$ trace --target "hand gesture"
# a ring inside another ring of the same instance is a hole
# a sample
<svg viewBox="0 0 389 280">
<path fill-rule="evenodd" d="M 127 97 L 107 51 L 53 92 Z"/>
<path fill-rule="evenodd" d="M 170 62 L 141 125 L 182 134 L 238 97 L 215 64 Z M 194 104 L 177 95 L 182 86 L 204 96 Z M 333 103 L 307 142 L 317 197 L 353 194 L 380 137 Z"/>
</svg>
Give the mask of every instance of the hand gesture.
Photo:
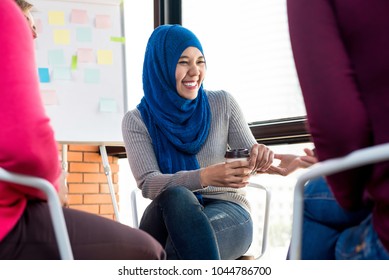
<svg viewBox="0 0 389 280">
<path fill-rule="evenodd" d="M 314 164 L 318 161 L 315 155 L 313 150 L 306 148 L 305 147 L 304 151 L 307 155 L 300 156 L 289 154 L 274 154 L 274 158 L 281 160 L 278 166 L 272 166 L 268 169 L 266 173 L 271 174 L 276 174 L 286 176 L 290 174 L 296 170 L 300 168 L 305 168 L 309 167 Z"/>
</svg>

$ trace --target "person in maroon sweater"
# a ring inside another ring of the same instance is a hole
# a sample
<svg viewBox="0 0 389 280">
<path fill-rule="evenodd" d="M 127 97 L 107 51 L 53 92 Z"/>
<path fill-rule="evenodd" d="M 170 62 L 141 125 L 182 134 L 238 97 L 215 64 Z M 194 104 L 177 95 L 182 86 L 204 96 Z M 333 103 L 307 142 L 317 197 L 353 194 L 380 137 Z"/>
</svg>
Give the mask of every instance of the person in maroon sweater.
<svg viewBox="0 0 389 280">
<path fill-rule="evenodd" d="M 34 57 L 33 40 L 34 34 L 21 10 L 16 4 L 14 0 L 0 0 L 0 7 L 1 14 L 0 21 L 0 26 L 6 26 L 7 32 L 0 33 L 0 161 L 0 167 L 8 171 L 42 178 L 52 183 L 58 191 L 59 186 L 60 166 L 58 156 L 57 146 L 49 119 L 46 114 L 40 95 L 38 77 Z M 45 195 L 38 190 L 11 183 L 0 181 L 0 259 L 59 259 L 59 252 L 53 229 Z M 73 254 L 75 259 L 165 259 L 166 254 L 158 242 L 148 234 L 142 231 L 96 215 L 72 209 L 63 208 Z"/>
<path fill-rule="evenodd" d="M 387 123 L 389 119 L 389 2 L 385 0 L 366 1 L 362 0 L 287 0 L 287 8 L 291 41 L 294 58 L 307 112 L 309 128 L 312 135 L 319 161 L 342 156 L 359 149 L 389 142 L 389 131 Z M 303 235 L 303 258 L 372 259 L 389 259 L 389 162 L 383 162 L 330 176 L 316 184 L 312 181 L 306 188 L 306 197 Z M 320 194 L 314 189 L 319 185 Z"/>
</svg>

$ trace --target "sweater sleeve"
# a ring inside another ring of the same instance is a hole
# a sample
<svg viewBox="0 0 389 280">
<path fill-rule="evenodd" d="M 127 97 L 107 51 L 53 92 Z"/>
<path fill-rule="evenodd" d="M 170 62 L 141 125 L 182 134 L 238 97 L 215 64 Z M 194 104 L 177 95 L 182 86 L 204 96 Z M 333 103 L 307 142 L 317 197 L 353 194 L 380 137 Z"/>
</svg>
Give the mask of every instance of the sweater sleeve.
<svg viewBox="0 0 389 280">
<path fill-rule="evenodd" d="M 199 174 L 200 170 L 185 171 L 181 171 L 174 174 L 162 174 L 159 168 L 157 160 L 154 151 L 151 138 L 144 123 L 143 122 L 139 111 L 137 109 L 128 112 L 124 117 L 122 123 L 122 130 L 127 156 L 131 170 L 139 188 L 142 190 L 142 195 L 147 198 L 153 199 L 165 189 L 171 186 L 182 186 L 194 191 L 202 188 L 201 186 Z"/>
<path fill-rule="evenodd" d="M 17 6 L 6 1 L 11 13 L 4 12 L 0 19 L 3 26 L 7 26 L 7 32 L 3 32 L 0 38 L 0 44 L 2 51 L 0 58 L 1 71 L 0 80 L 1 97 L 0 108 L 0 166 L 8 171 L 44 178 L 56 186 L 60 172 L 60 168 L 57 147 L 52 130 L 41 100 L 33 44 L 33 39 L 24 17 Z M 15 196 L 44 198 L 40 192 L 29 188 L 0 182 L 0 190 L 13 193 L 13 199 L 17 199 Z"/>
</svg>

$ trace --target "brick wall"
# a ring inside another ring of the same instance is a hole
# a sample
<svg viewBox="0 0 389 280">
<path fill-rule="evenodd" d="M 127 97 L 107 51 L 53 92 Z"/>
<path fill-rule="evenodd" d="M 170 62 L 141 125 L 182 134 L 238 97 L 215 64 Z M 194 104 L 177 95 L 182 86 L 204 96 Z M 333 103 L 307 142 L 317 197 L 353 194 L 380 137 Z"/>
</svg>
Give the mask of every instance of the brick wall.
<svg viewBox="0 0 389 280">
<path fill-rule="evenodd" d="M 111 195 L 109 189 L 108 183 L 101 157 L 99 153 L 99 146 L 69 145 L 67 154 L 68 160 L 68 174 L 67 178 L 68 192 L 68 202 L 70 208 L 76 209 L 96 214 L 110 219 L 114 219 L 114 209 L 112 205 Z M 108 156 L 116 198 L 119 202 L 118 191 L 118 175 L 119 169 L 118 158 L 110 156 Z M 62 151 L 62 145 L 59 145 L 59 150 Z"/>
</svg>

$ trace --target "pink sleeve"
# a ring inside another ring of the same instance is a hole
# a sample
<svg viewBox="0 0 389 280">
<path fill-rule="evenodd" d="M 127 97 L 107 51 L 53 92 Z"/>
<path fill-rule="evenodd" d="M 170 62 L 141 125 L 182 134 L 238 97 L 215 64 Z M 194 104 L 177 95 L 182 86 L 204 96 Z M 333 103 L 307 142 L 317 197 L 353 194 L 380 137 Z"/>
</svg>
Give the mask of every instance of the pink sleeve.
<svg viewBox="0 0 389 280">
<path fill-rule="evenodd" d="M 24 17 L 15 4 L 10 8 L 9 0 L 1 0 L 8 10 L 14 11 L 9 13 L 2 13 L 0 20 L 1 26 L 6 26 L 6 32 L 0 32 L 0 46 L 1 50 L 0 61 L 1 68 L 0 79 L 0 134 L 0 166 L 9 171 L 45 178 L 58 187 L 57 180 L 60 173 L 60 167 L 58 157 L 57 145 L 55 141 L 53 132 L 41 100 L 34 52 L 32 35 Z M 19 190 L 21 197 L 25 194 L 37 197 L 42 197 L 40 193 L 20 186 L 11 186 Z M 0 185 L 1 187 L 6 189 L 7 185 Z"/>
</svg>

